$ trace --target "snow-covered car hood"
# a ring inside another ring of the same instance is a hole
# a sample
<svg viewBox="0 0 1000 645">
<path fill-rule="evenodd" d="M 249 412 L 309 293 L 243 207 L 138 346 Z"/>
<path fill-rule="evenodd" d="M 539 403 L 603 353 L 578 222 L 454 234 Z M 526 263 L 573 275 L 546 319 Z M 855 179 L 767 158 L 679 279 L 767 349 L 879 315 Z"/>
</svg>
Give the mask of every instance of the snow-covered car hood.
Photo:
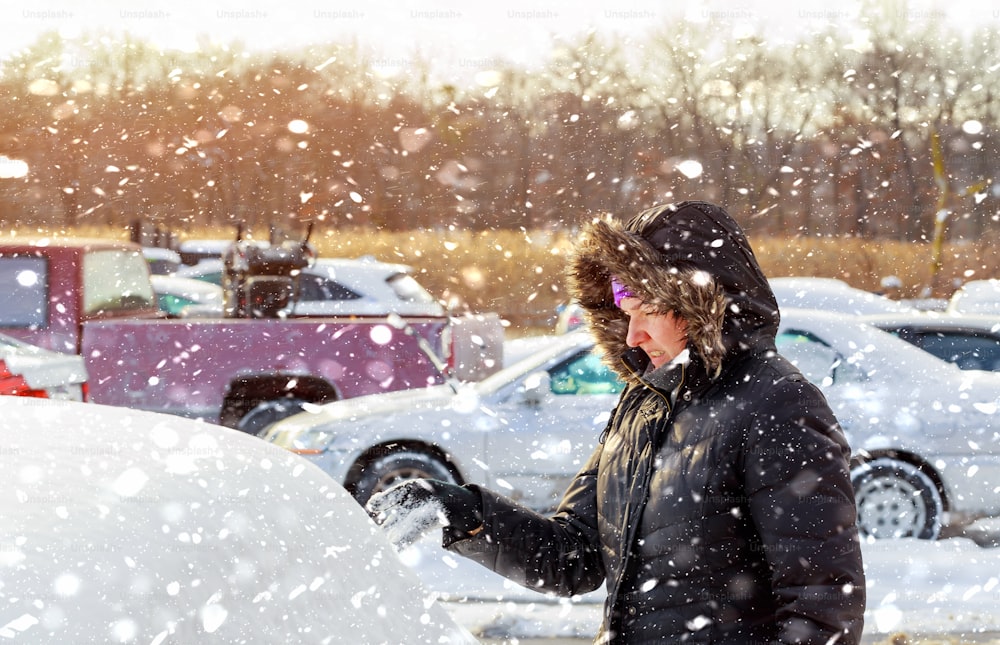
<svg viewBox="0 0 1000 645">
<path fill-rule="evenodd" d="M 0 452 L 0 507 L 5 529 L 0 541 L 0 636 L 37 644 L 86 642 L 275 643 L 300 638 L 313 642 L 468 643 L 477 642 L 441 608 L 350 495 L 311 463 L 244 433 L 184 418 L 96 405 L 6 397 L 0 422 L 6 448 Z"/>
<path fill-rule="evenodd" d="M 385 420 L 388 416 L 397 412 L 446 406 L 456 396 L 456 391 L 450 384 L 432 386 L 356 397 L 322 405 L 307 405 L 306 411 L 287 418 L 272 426 L 264 436 L 265 440 L 283 447 L 291 447 L 291 441 L 300 434 L 328 424 L 334 424 L 348 421 L 363 422 L 367 419 Z M 470 392 L 475 389 L 469 384 L 455 385 L 459 392 Z"/>
</svg>

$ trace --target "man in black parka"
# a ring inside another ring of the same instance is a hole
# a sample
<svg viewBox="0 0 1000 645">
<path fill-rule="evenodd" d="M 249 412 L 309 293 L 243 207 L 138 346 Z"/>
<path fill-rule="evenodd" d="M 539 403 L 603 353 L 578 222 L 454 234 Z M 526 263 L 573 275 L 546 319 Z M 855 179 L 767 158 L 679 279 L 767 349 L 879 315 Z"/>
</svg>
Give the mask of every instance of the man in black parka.
<svg viewBox="0 0 1000 645">
<path fill-rule="evenodd" d="M 409 482 L 372 500 L 370 509 L 388 527 L 414 527 L 421 508 L 442 519 L 446 547 L 530 588 L 566 595 L 587 593 L 606 583 L 607 597 L 599 643 L 855 643 L 860 642 L 865 604 L 865 585 L 848 464 L 849 447 L 821 392 L 775 351 L 779 315 L 775 298 L 740 227 L 722 208 L 705 202 L 684 202 L 647 209 L 627 223 L 598 218 L 585 225 L 570 262 L 571 293 L 584 309 L 599 351 L 628 384 L 596 449 L 572 483 L 553 517 L 543 517 L 487 489 L 426 480 Z M 659 316 L 681 321 L 683 352 L 665 357 L 643 340 L 639 318 L 656 321 Z"/>
</svg>

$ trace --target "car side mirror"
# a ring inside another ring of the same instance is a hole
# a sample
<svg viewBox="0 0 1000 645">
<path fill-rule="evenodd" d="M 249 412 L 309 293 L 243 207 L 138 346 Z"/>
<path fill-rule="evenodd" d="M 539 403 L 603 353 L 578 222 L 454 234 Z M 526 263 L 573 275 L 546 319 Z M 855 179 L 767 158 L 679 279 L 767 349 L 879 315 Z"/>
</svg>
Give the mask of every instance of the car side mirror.
<svg viewBox="0 0 1000 645">
<path fill-rule="evenodd" d="M 801 373 L 810 381 L 817 385 L 821 385 L 828 381 L 833 382 L 836 367 L 841 363 L 840 357 L 835 350 L 825 345 L 814 342 L 796 342 L 781 345 L 779 351 L 798 368 Z"/>
<path fill-rule="evenodd" d="M 535 407 L 539 406 L 551 396 L 551 378 L 548 372 L 544 371 L 538 371 L 532 373 L 527 376 L 518 392 L 520 402 L 527 406 Z"/>
<path fill-rule="evenodd" d="M 833 380 L 835 383 L 856 382 L 866 381 L 868 378 L 867 374 L 862 370 L 860 366 L 855 363 L 841 360 L 838 360 L 833 369 Z"/>
</svg>

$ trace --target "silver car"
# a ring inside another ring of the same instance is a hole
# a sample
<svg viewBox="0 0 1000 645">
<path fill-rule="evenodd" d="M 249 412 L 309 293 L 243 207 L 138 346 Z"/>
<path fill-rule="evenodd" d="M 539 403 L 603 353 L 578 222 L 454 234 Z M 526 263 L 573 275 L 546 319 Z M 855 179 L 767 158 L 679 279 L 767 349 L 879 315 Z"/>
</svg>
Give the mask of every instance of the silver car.
<svg viewBox="0 0 1000 645">
<path fill-rule="evenodd" d="M 554 506 L 569 480 L 588 456 L 607 421 L 621 385 L 592 352 L 592 339 L 582 332 L 553 336 L 548 347 L 477 384 L 452 391 L 447 386 L 335 402 L 274 424 L 266 436 L 271 441 L 309 457 L 362 501 L 374 492 L 408 477 L 429 477 L 489 485 L 542 510 Z M 824 393 L 843 426 L 855 452 L 851 472 L 859 506 L 861 529 L 867 536 L 936 538 L 946 524 L 1000 513 L 1000 431 L 1000 373 L 965 371 L 849 315 L 790 309 L 783 312 L 777 345 Z"/>
<path fill-rule="evenodd" d="M 372 494 L 407 478 L 426 477 L 487 485 L 542 511 L 552 507 L 592 450 L 607 421 L 623 385 L 592 351 L 593 343 L 589 335 L 579 332 L 553 337 L 543 349 L 477 383 L 447 385 L 355 398 L 321 406 L 278 422 L 267 431 L 265 439 L 308 457 L 363 502 Z"/>
</svg>

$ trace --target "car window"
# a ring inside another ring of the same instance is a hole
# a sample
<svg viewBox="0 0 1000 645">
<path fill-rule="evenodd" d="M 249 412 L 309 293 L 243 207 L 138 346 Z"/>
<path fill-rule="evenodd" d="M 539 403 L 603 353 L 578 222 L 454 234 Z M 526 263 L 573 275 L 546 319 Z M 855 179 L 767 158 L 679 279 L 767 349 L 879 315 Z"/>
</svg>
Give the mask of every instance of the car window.
<svg viewBox="0 0 1000 645">
<path fill-rule="evenodd" d="M 210 271 L 207 273 L 203 273 L 199 275 L 191 275 L 192 278 L 213 284 L 216 284 L 222 287 L 222 271 Z"/>
<path fill-rule="evenodd" d="M 173 316 L 178 316 L 185 307 L 197 304 L 195 301 L 178 295 L 161 293 L 157 295 L 157 302 L 160 309 L 165 312 Z"/>
<path fill-rule="evenodd" d="M 776 346 L 780 354 L 793 363 L 808 380 L 818 385 L 828 385 L 836 382 L 836 369 L 842 362 L 838 353 L 830 346 L 814 335 L 808 332 L 794 330 L 790 330 L 778 334 L 776 338 Z"/>
<path fill-rule="evenodd" d="M 48 278 L 48 264 L 44 258 L 21 257 L 0 257 L 0 326 L 9 327 L 47 326 Z"/>
<path fill-rule="evenodd" d="M 168 260 L 164 259 L 147 259 L 147 263 L 151 274 L 160 275 L 168 275 L 173 273 L 179 269 L 182 265 L 179 261 Z"/>
<path fill-rule="evenodd" d="M 306 301 L 353 300 L 361 298 L 361 295 L 337 282 L 318 275 L 304 273 L 299 276 L 299 300 Z"/>
<path fill-rule="evenodd" d="M 911 332 L 914 344 L 942 359 L 955 364 L 963 370 L 1000 370 L 1000 339 L 979 335 L 973 332 L 959 331 L 937 331 L 935 332 Z"/>
<path fill-rule="evenodd" d="M 614 372 L 607 367 L 594 352 L 585 352 L 566 361 L 549 371 L 552 392 L 557 395 L 617 394 L 622 391 L 624 384 Z"/>
</svg>

